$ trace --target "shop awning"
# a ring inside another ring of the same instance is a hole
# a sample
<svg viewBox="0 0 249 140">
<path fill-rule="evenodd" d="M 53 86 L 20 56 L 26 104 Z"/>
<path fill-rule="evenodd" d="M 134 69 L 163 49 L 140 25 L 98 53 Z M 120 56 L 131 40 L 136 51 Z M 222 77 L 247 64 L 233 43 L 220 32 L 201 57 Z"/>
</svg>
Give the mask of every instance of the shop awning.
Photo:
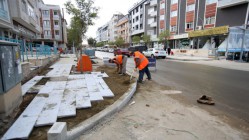
<svg viewBox="0 0 249 140">
<path fill-rule="evenodd" d="M 214 35 L 227 34 L 229 30 L 229 26 L 220 26 L 222 27 L 217 27 L 209 29 L 202 30 L 192 31 L 188 33 L 189 35 L 187 36 L 191 37 L 189 38 L 194 37 L 209 36 Z"/>
</svg>

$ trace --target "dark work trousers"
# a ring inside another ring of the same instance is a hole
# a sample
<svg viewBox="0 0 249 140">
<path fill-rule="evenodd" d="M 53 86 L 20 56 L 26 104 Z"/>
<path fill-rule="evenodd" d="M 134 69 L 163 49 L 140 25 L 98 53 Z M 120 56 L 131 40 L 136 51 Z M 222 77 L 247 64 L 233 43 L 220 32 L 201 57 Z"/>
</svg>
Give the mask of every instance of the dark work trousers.
<svg viewBox="0 0 249 140">
<path fill-rule="evenodd" d="M 138 82 L 142 82 L 143 80 L 144 73 L 146 73 L 148 79 L 150 80 L 151 79 L 151 75 L 149 70 L 148 65 L 144 68 L 145 69 L 139 70 L 139 77 Z"/>
</svg>

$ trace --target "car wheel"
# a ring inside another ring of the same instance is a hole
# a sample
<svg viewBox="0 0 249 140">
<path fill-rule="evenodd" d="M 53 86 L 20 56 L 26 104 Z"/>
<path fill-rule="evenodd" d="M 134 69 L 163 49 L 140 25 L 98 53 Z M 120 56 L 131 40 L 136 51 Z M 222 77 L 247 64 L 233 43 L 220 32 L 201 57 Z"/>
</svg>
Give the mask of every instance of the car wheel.
<svg viewBox="0 0 249 140">
<path fill-rule="evenodd" d="M 152 53 L 151 58 L 155 58 L 155 57 Z"/>
<path fill-rule="evenodd" d="M 167 57 L 165 56 L 161 57 L 164 59 Z"/>
</svg>

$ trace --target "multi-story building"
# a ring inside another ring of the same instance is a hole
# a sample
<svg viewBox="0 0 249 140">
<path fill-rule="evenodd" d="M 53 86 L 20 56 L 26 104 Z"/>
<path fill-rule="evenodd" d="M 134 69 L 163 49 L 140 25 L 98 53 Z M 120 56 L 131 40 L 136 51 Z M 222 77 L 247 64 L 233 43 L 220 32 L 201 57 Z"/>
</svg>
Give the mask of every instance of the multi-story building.
<svg viewBox="0 0 249 140">
<path fill-rule="evenodd" d="M 135 36 L 140 36 L 140 37 L 144 34 L 145 30 L 145 19 L 146 21 L 145 16 L 145 7 L 144 9 L 146 2 L 149 0 L 143 0 L 137 3 L 128 11 L 130 27 L 130 36 L 131 38 Z M 132 42 L 132 39 L 131 40 Z"/>
<path fill-rule="evenodd" d="M 11 31 L 11 35 L 10 38 L 19 39 L 21 39 L 25 41 L 23 42 L 30 41 L 31 41 L 36 38 L 36 35 L 40 33 L 41 29 L 40 30 L 39 19 L 39 14 L 37 11 L 37 1 L 35 0 L 8 0 L 10 7 L 16 7 L 10 9 L 10 16 L 12 21 L 12 25 L 13 27 Z"/>
<path fill-rule="evenodd" d="M 118 30 L 117 26 L 116 26 L 120 18 L 121 20 L 121 18 L 125 16 L 122 14 L 114 14 L 110 21 L 109 22 L 108 28 L 109 36 L 109 41 L 114 42 L 118 36 Z"/>
<path fill-rule="evenodd" d="M 129 19 L 127 14 L 126 16 L 125 16 L 119 20 L 116 26 L 117 26 L 118 32 L 118 36 L 124 38 L 122 39 L 126 42 L 124 43 L 130 43 L 129 34 Z"/>
<path fill-rule="evenodd" d="M 107 43 L 108 42 L 110 37 L 108 29 L 109 25 L 109 21 L 107 24 L 103 25 L 103 26 L 98 28 L 97 33 L 97 39 L 96 37 L 97 42 L 106 42 Z"/>
<path fill-rule="evenodd" d="M 65 25 L 66 27 L 66 22 L 64 18 L 62 16 L 60 8 L 58 5 L 50 5 L 44 4 L 41 0 L 40 9 L 39 8 L 41 15 L 40 19 L 40 23 L 42 30 L 41 34 L 37 37 L 36 42 L 39 43 L 51 46 L 53 46 L 65 48 L 66 46 L 67 41 L 66 40 L 66 30 Z"/>
<path fill-rule="evenodd" d="M 12 26 L 12 21 L 10 17 L 9 6 L 8 1 L 4 0 L 1 0 L 0 3 L 0 36 L 8 38 L 10 37 L 10 34 L 9 29 L 10 31 L 13 27 Z"/>
</svg>

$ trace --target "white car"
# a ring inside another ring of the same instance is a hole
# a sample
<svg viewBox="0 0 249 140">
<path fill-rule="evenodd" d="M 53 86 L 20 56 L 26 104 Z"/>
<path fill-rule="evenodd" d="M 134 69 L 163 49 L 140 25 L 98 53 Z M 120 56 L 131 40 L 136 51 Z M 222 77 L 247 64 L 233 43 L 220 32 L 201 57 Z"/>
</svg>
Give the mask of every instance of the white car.
<svg viewBox="0 0 249 140">
<path fill-rule="evenodd" d="M 115 52 L 114 51 L 114 49 L 110 48 L 109 51 L 111 53 Z"/>
<path fill-rule="evenodd" d="M 166 51 L 162 49 L 150 48 L 146 51 L 143 51 L 143 54 L 147 57 L 156 58 L 160 57 L 164 59 L 166 58 Z"/>
</svg>

